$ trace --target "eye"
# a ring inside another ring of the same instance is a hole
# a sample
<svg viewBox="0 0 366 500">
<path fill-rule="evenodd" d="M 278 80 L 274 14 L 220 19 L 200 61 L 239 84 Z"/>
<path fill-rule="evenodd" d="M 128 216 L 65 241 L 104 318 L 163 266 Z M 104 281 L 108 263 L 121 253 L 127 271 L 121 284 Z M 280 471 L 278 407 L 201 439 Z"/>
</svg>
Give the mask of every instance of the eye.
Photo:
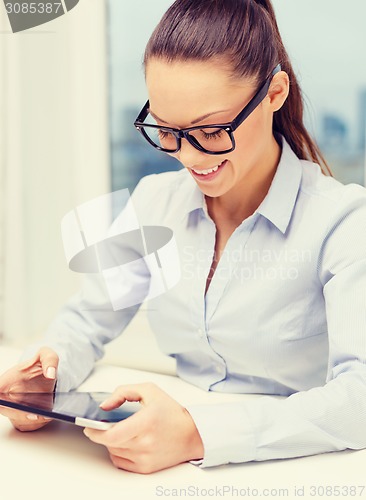
<svg viewBox="0 0 366 500">
<path fill-rule="evenodd" d="M 162 129 L 158 129 L 158 135 L 160 140 L 166 140 L 173 139 L 174 137 L 174 135 L 170 132 Z"/>
<path fill-rule="evenodd" d="M 202 133 L 204 137 L 206 140 L 213 139 L 217 139 L 221 137 L 223 132 L 223 130 L 221 129 L 219 129 L 213 132 L 206 132 L 206 131 L 202 129 Z"/>
</svg>

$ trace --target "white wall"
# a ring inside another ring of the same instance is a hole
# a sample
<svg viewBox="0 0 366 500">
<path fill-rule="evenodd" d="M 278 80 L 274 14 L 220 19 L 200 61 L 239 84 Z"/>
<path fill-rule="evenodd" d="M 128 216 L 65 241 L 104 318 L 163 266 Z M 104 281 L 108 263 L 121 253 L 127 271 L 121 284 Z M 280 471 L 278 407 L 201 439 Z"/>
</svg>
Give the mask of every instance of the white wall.
<svg viewBox="0 0 366 500">
<path fill-rule="evenodd" d="M 88 0 L 81 2 L 69 13 L 51 22 L 33 29 L 15 34 L 11 33 L 4 9 L 0 8 L 0 158 L 0 191 L 1 195 L 0 216 L 0 270 L 0 300 L 2 306 L 1 327 L 6 340 L 19 343 L 41 333 L 65 299 L 79 287 L 79 277 L 67 269 L 60 233 L 60 220 L 65 213 L 82 202 L 109 191 L 109 164 L 106 24 L 104 0 Z"/>
</svg>

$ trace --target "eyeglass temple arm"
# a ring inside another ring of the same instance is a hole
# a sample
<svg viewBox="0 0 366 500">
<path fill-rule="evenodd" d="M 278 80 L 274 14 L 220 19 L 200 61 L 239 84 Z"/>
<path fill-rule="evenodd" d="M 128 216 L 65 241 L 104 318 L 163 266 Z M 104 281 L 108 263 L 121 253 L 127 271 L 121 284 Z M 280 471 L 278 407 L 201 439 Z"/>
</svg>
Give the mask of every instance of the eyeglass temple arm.
<svg viewBox="0 0 366 500">
<path fill-rule="evenodd" d="M 267 79 L 263 86 L 259 89 L 257 93 L 249 103 L 247 107 L 244 108 L 242 112 L 238 115 L 232 123 L 232 132 L 243 122 L 245 118 L 249 116 L 259 104 L 266 96 L 273 77 L 276 74 L 281 71 L 281 66 L 279 63 L 272 72 L 271 76 Z"/>
<path fill-rule="evenodd" d="M 137 118 L 136 117 L 135 123 L 139 122 L 142 123 L 146 118 L 148 114 L 149 110 L 149 101 L 148 99 L 144 106 Z"/>
<path fill-rule="evenodd" d="M 263 100 L 267 93 L 272 79 L 275 74 L 281 71 L 281 66 L 282 65 L 278 64 L 273 71 L 271 75 L 264 84 L 259 90 L 255 96 L 249 104 L 236 118 L 232 123 L 232 130 L 234 131 L 242 122 L 255 108 L 259 103 Z M 149 100 L 147 100 L 143 108 L 138 116 L 135 121 L 135 123 L 142 123 L 146 118 L 149 112 Z"/>
</svg>

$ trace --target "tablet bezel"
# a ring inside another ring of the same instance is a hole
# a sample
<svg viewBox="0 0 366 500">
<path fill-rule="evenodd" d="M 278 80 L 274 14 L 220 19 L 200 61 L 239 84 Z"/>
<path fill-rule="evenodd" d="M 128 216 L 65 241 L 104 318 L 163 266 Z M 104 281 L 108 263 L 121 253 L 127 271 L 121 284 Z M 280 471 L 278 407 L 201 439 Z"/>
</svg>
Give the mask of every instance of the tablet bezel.
<svg viewBox="0 0 366 500">
<path fill-rule="evenodd" d="M 107 430 L 119 421 L 107 421 L 89 418 L 83 414 L 83 416 L 71 415 L 67 412 L 54 411 L 52 408 L 50 410 L 42 408 L 36 404 L 31 404 L 21 400 L 21 395 L 25 395 L 29 398 L 30 394 L 35 396 L 49 394 L 51 397 L 51 393 L 44 393 L 28 392 L 14 393 L 0 393 L 0 406 L 4 406 L 10 408 L 42 416 L 61 421 L 74 424 L 78 426 L 91 428 L 99 430 Z M 55 400 L 58 394 L 60 396 L 81 394 L 87 395 L 94 400 L 93 395 L 104 395 L 106 399 L 111 393 L 99 392 L 87 392 L 71 391 L 69 392 L 57 392 L 53 394 Z M 122 420 L 130 416 L 135 412 L 121 410 Z M 108 412 L 106 412 L 106 420 L 108 419 Z M 19 400 L 15 401 L 11 398 L 16 398 Z"/>
</svg>

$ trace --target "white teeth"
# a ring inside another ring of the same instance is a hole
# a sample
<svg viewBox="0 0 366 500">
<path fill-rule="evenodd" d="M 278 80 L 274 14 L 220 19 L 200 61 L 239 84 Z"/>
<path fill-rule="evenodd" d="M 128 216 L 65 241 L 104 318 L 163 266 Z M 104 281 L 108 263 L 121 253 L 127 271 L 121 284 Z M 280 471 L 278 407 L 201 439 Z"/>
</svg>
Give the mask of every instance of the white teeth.
<svg viewBox="0 0 366 500">
<path fill-rule="evenodd" d="M 216 172 L 223 162 L 220 163 L 220 164 L 216 166 L 211 169 L 203 170 L 198 170 L 192 169 L 194 172 L 200 175 L 207 175 L 213 172 Z"/>
</svg>

